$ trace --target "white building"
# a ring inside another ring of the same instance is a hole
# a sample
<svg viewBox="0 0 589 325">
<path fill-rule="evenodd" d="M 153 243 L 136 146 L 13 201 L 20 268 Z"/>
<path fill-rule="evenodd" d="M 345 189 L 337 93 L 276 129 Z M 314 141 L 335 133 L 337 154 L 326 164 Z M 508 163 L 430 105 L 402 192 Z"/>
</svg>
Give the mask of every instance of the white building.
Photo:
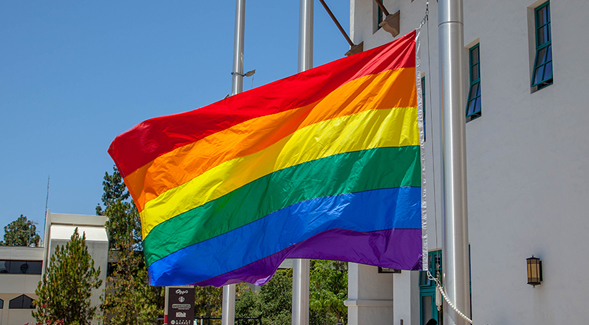
<svg viewBox="0 0 589 325">
<path fill-rule="evenodd" d="M 93 290 L 92 305 L 96 307 L 100 302 L 100 295 L 104 289 L 106 277 L 108 253 L 108 238 L 104 227 L 107 217 L 98 216 L 60 214 L 53 214 L 48 211 L 45 224 L 44 247 L 12 247 L 0 246 L 0 325 L 22 325 L 36 320 L 30 315 L 33 308 L 32 301 L 38 298 L 35 291 L 47 267 L 50 255 L 54 253 L 57 246 L 62 245 L 69 241 L 76 227 L 80 233 L 86 233 L 86 244 L 95 263 L 95 267 L 100 267 L 101 271 L 100 277 L 104 283 L 99 289 Z"/>
<path fill-rule="evenodd" d="M 589 12 L 589 0 L 540 1 L 530 0 L 464 0 L 464 70 L 465 114 L 470 115 L 466 124 L 469 233 L 471 249 L 471 283 L 472 317 L 475 324 L 584 324 L 588 322 L 585 300 L 589 291 L 589 279 L 583 274 L 589 267 L 589 260 L 585 259 L 584 237 L 589 230 L 586 201 L 589 196 L 589 145 L 584 138 L 589 135 L 589 94 L 588 87 L 589 65 L 583 56 L 589 52 L 589 21 L 585 17 Z M 434 291 L 417 272 L 404 271 L 399 274 L 379 274 L 376 267 L 351 264 L 349 279 L 349 324 L 423 324 L 433 317 L 439 320 Z M 426 108 L 426 141 L 428 212 L 428 239 L 431 260 L 440 259 L 442 223 L 441 212 L 440 114 L 437 1 L 429 3 L 429 21 L 421 30 L 421 60 Z M 363 43 L 365 51 L 393 40 L 392 34 L 377 28 L 379 11 L 375 0 L 351 0 L 351 38 L 355 44 Z M 384 0 L 384 5 L 390 14 L 400 11 L 400 36 L 418 27 L 425 13 L 426 0 Z M 527 284 L 526 259 L 533 255 L 543 261 L 543 282 L 535 287 Z M 474 104 L 467 113 L 467 102 Z"/>
</svg>

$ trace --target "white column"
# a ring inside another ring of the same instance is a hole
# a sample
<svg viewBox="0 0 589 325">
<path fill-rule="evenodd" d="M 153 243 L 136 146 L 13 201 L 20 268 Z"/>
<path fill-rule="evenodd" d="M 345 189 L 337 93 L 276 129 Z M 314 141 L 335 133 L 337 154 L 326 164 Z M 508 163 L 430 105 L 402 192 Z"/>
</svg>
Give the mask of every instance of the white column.
<svg viewBox="0 0 589 325">
<path fill-rule="evenodd" d="M 388 273 L 378 273 L 378 267 L 354 263 L 348 263 L 348 299 L 344 302 L 348 309 L 348 325 L 354 325 L 377 324 L 392 324 L 394 316 L 393 309 L 393 278 L 394 274 Z"/>
</svg>

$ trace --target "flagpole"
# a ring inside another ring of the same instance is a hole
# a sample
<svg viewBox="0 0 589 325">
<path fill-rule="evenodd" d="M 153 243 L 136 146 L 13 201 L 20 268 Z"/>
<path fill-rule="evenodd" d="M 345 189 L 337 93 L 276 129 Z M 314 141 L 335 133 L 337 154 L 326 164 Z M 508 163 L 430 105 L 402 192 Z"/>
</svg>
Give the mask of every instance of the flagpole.
<svg viewBox="0 0 589 325">
<path fill-rule="evenodd" d="M 440 0 L 438 6 L 439 26 L 438 24 L 440 58 L 441 116 L 443 167 L 444 224 L 442 253 L 443 285 L 449 298 L 462 313 L 470 315 L 469 269 L 466 172 L 465 97 L 463 74 L 463 0 Z M 456 312 L 446 305 L 444 309 L 444 324 L 454 324 L 461 325 L 467 323 Z"/>
<path fill-rule="evenodd" d="M 310 272 L 310 260 L 304 259 L 295 259 L 293 265 L 292 316 L 292 325 L 309 325 L 309 294 Z M 313 0 L 300 0 L 299 15 L 299 29 L 298 52 L 298 71 L 300 72 L 313 68 Z"/>
<path fill-rule="evenodd" d="M 231 95 L 235 95 L 243 91 L 243 78 L 244 44 L 245 12 L 245 0 L 236 0 L 235 19 L 234 46 L 233 71 L 232 74 L 232 88 Z M 234 325 L 235 319 L 235 305 L 236 285 L 233 284 L 223 286 L 222 315 L 222 325 Z"/>
<path fill-rule="evenodd" d="M 233 70 L 232 75 L 232 89 L 231 96 L 243 92 L 243 86 L 244 54 L 244 39 L 245 17 L 245 0 L 236 0 L 235 19 L 234 42 Z"/>
</svg>

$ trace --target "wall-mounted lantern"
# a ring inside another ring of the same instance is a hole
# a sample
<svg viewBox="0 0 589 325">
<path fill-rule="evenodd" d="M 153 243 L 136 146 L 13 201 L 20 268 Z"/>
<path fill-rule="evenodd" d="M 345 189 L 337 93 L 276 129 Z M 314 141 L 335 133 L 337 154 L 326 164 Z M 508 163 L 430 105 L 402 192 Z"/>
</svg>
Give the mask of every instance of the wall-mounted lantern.
<svg viewBox="0 0 589 325">
<path fill-rule="evenodd" d="M 535 257 L 532 254 L 532 257 L 528 258 L 527 259 L 527 269 L 528 281 L 527 283 L 534 286 L 542 284 L 541 283 L 542 280 L 543 282 L 542 275 L 542 262 L 539 258 Z"/>
</svg>

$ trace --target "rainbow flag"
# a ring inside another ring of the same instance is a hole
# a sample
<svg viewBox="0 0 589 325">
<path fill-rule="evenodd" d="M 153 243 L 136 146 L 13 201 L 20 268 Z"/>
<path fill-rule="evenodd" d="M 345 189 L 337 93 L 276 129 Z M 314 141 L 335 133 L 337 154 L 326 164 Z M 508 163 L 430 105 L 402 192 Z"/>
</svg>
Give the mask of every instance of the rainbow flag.
<svg viewBox="0 0 589 325">
<path fill-rule="evenodd" d="M 332 62 L 189 112 L 147 120 L 117 137 L 110 146 L 109 150 L 140 212 L 144 251 L 152 285 L 223 285 L 245 281 L 258 284 L 267 283 L 284 258 L 307 258 L 341 260 L 407 270 L 420 270 L 428 255 L 424 251 L 424 197 L 422 193 L 422 140 L 418 61 L 416 53 L 417 35 L 415 31 L 384 46 Z"/>
</svg>

